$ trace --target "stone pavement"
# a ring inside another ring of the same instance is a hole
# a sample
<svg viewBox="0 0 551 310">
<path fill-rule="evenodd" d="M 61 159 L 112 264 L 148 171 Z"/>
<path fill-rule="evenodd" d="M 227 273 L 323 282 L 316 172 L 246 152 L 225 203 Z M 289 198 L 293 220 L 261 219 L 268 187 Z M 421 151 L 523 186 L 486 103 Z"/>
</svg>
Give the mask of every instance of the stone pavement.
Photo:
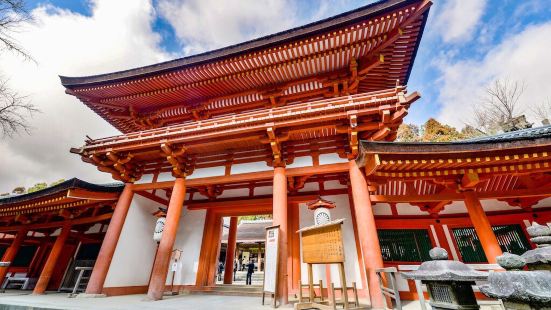
<svg viewBox="0 0 551 310">
<path fill-rule="evenodd" d="M 0 310 L 38 310 L 47 309 L 104 310 L 147 310 L 160 309 L 165 310 L 180 309 L 207 310 L 241 309 L 262 310 L 268 310 L 272 309 L 269 305 L 262 306 L 260 297 L 227 296 L 207 295 L 190 295 L 166 296 L 162 301 L 145 301 L 145 295 L 131 295 L 101 298 L 67 298 L 67 294 L 63 293 L 52 293 L 37 296 L 31 295 L 27 292 L 15 291 L 9 291 L 5 293 L 0 293 Z M 416 310 L 420 309 L 418 302 L 406 301 L 403 310 Z M 501 309 L 483 305 L 482 309 Z M 292 309 L 291 305 L 283 309 Z"/>
</svg>

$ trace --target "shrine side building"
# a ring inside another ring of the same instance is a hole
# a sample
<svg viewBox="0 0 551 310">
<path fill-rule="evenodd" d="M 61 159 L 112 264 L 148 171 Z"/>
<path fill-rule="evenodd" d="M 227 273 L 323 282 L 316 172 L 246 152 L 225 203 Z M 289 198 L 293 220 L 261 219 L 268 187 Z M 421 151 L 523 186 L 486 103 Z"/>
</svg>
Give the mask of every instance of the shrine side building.
<svg viewBox="0 0 551 310">
<path fill-rule="evenodd" d="M 551 222 L 551 127 L 529 129 L 475 140 L 446 143 L 395 143 L 398 127 L 421 94 L 406 88 L 432 2 L 421 0 L 386 0 L 294 29 L 201 54 L 139 68 L 93 76 L 60 78 L 68 94 L 74 96 L 122 133 L 118 136 L 86 140 L 83 145 L 70 151 L 122 184 L 111 208 L 101 209 L 109 218 L 101 228 L 101 242 L 85 294 L 121 295 L 147 292 L 150 299 L 159 300 L 172 283 L 181 290 L 209 291 L 215 287 L 224 217 L 231 217 L 225 255 L 235 255 L 237 216 L 272 214 L 273 224 L 280 226 L 279 279 L 278 294 L 283 303 L 298 291 L 299 281 L 306 282 L 307 276 L 300 253 L 299 229 L 313 224 L 313 213 L 305 204 L 320 197 L 336 204 L 331 216 L 344 219 L 343 228 L 346 280 L 356 283 L 361 295 L 369 296 L 373 309 L 385 306 L 374 269 L 390 266 L 416 264 L 429 259 L 428 250 L 436 245 L 447 249 L 453 259 L 471 263 L 495 263 L 495 257 L 505 251 L 521 253 L 535 246 L 528 241 L 525 228 L 533 221 Z M 314 281 L 339 283 L 337 270 L 316 265 Z M 416 299 L 414 283 L 399 279 L 402 299 Z M 159 215 L 167 218 L 159 244 L 151 237 Z M 180 265 L 172 281 L 171 258 L 175 249 L 182 251 Z M 17 234 L 17 212 L 1 231 Z M 76 220 L 60 217 L 58 225 Z M 225 279 L 231 279 L 231 268 L 227 268 Z M 0 199 L 0 211 L 8 207 Z"/>
</svg>

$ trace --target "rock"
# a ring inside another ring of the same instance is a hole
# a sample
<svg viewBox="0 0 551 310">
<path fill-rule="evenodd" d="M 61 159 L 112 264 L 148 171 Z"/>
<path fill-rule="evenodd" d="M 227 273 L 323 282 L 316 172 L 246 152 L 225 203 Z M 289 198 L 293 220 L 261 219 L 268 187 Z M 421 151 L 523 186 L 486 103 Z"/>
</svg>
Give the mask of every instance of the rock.
<svg viewBox="0 0 551 310">
<path fill-rule="evenodd" d="M 541 225 L 533 221 L 532 226 L 531 226 L 526 229 L 528 233 L 531 237 L 547 236 L 551 236 L 551 228 L 548 226 Z"/>
<path fill-rule="evenodd" d="M 489 283 L 480 287 L 480 291 L 488 297 L 502 299 L 504 302 L 509 301 L 541 307 L 541 306 L 548 307 L 551 305 L 551 272 L 545 271 L 507 271 L 505 272 L 493 272 L 489 274 L 488 281 Z"/>
<path fill-rule="evenodd" d="M 526 264 L 526 261 L 520 256 L 506 252 L 503 255 L 496 257 L 497 263 L 502 267 L 507 270 L 519 270 L 523 268 Z"/>
<path fill-rule="evenodd" d="M 430 256 L 432 260 L 448 260 L 448 252 L 444 249 L 439 247 L 435 247 L 429 251 L 429 256 Z"/>
</svg>

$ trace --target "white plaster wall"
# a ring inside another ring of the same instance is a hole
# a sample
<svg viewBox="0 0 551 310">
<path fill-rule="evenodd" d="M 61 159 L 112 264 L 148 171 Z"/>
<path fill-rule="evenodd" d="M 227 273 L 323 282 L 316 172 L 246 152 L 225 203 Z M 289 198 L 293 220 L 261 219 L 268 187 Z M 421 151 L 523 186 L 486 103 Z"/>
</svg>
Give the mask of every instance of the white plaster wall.
<svg viewBox="0 0 551 310">
<path fill-rule="evenodd" d="M 487 199 L 485 200 L 481 200 L 481 204 L 485 212 L 497 211 L 512 210 L 518 210 L 521 208 L 508 205 L 506 202 L 500 201 L 493 199 Z M 456 214 L 467 213 L 466 207 L 463 201 L 455 201 L 450 204 L 446 206 L 439 214 Z"/>
<path fill-rule="evenodd" d="M 381 215 L 392 215 L 392 211 L 390 205 L 386 203 L 378 203 L 374 205 L 373 206 L 373 211 L 374 215 L 378 216 Z"/>
<path fill-rule="evenodd" d="M 190 210 L 186 207 L 184 207 L 180 221 L 179 227 L 174 245 L 174 249 L 178 249 L 182 250 L 182 254 L 176 274 L 174 284 L 179 285 L 195 285 L 196 281 L 197 268 L 198 264 L 201 247 L 206 215 L 206 210 Z M 172 279 L 172 273 L 169 266 L 167 278 L 167 284 L 170 284 Z"/>
<path fill-rule="evenodd" d="M 344 185 L 339 182 L 340 181 L 334 180 L 330 180 L 332 181 L 328 181 L 324 182 L 324 188 L 327 189 L 340 189 L 347 188 L 347 185 Z"/>
<path fill-rule="evenodd" d="M 102 224 L 98 223 L 94 225 L 88 229 L 85 233 L 86 234 L 88 234 L 99 233 L 101 228 Z"/>
<path fill-rule="evenodd" d="M 301 192 L 318 191 L 319 191 L 319 184 L 316 182 L 312 182 L 308 183 L 305 183 L 303 188 L 298 191 Z"/>
<path fill-rule="evenodd" d="M 345 254 L 345 272 L 347 280 L 347 286 L 351 286 L 355 281 L 358 288 L 362 288 L 361 276 L 357 253 L 353 227 L 349 205 L 348 195 L 336 195 L 334 196 L 323 196 L 323 198 L 336 203 L 336 208 L 331 209 L 331 215 L 333 220 L 340 219 L 344 219 L 343 227 L 343 239 Z M 301 204 L 299 213 L 300 215 L 300 229 L 314 224 L 313 217 L 313 211 L 309 210 L 304 204 Z M 314 281 L 323 280 L 325 286 L 329 284 L 326 283 L 325 269 L 325 265 L 314 265 L 313 271 L 314 275 Z M 336 287 L 340 287 L 340 279 L 337 264 L 331 267 L 331 280 Z M 301 279 L 305 284 L 308 278 L 307 271 L 307 265 L 302 262 L 301 271 Z"/>
<path fill-rule="evenodd" d="M 522 208 L 515 206 L 511 206 L 507 203 L 503 201 L 500 201 L 492 199 L 493 200 L 481 200 L 481 204 L 485 212 L 495 211 L 512 210 L 518 210 Z"/>
<path fill-rule="evenodd" d="M 215 167 L 207 168 L 195 169 L 194 172 L 186 179 L 192 179 L 208 177 L 217 176 L 223 176 L 225 173 L 225 167 L 221 166 L 222 167 Z"/>
<path fill-rule="evenodd" d="M 254 195 L 272 195 L 273 193 L 273 187 L 271 186 L 265 186 L 261 187 L 256 187 L 254 190 Z"/>
<path fill-rule="evenodd" d="M 400 215 L 429 215 L 429 213 L 425 211 L 421 211 L 419 207 L 417 206 L 411 205 L 407 203 L 397 203 L 396 205 L 397 213 Z"/>
<path fill-rule="evenodd" d="M 301 157 L 296 157 L 293 162 L 292 164 L 285 166 L 288 168 L 295 168 L 300 167 L 311 166 L 313 165 L 313 161 L 311 156 L 305 156 Z"/>
<path fill-rule="evenodd" d="M 249 190 L 248 188 L 244 188 L 242 189 L 238 189 L 224 190 L 223 193 L 217 198 L 223 198 L 242 197 L 248 197 L 249 195 Z"/>
<path fill-rule="evenodd" d="M 450 204 L 445 206 L 445 208 L 439 213 L 442 214 L 451 214 L 466 213 L 467 211 L 463 202 L 461 201 L 455 201 Z"/>
<path fill-rule="evenodd" d="M 133 199 L 120 236 L 110 267 L 105 283 L 105 287 L 142 286 L 148 284 L 151 270 L 157 246 L 152 237 L 156 219 L 152 214 L 162 205 L 138 195 L 134 195 Z"/>
<path fill-rule="evenodd" d="M 254 172 L 265 171 L 269 171 L 273 170 L 273 167 L 268 166 L 265 162 L 255 162 L 251 163 L 248 163 L 232 165 L 231 174 L 245 173 Z"/>
<path fill-rule="evenodd" d="M 344 158 L 341 158 L 337 155 L 339 154 L 335 154 L 331 153 L 333 154 L 323 154 L 319 156 L 319 161 L 320 165 L 338 163 L 343 163 L 348 162 L 348 160 Z"/>
<path fill-rule="evenodd" d="M 551 196 L 550 198 L 546 198 L 539 201 L 533 208 L 550 207 L 551 205 Z"/>
</svg>

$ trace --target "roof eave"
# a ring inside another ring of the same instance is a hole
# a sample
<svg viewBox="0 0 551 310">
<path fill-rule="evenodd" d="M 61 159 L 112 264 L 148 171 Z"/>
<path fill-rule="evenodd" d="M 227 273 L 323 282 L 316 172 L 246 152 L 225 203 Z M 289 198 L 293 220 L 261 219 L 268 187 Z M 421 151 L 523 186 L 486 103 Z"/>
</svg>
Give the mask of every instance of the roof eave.
<svg viewBox="0 0 551 310">
<path fill-rule="evenodd" d="M 304 37 L 314 35 L 357 22 L 362 19 L 378 16 L 402 6 L 422 1 L 420 0 L 390 0 L 386 1 L 379 1 L 351 11 L 345 12 L 335 16 L 274 34 L 233 45 L 219 49 L 187 57 L 137 68 L 104 74 L 88 76 L 78 77 L 59 76 L 62 85 L 69 89 L 78 87 L 99 85 L 102 84 L 120 82 L 143 77 L 170 72 L 197 65 L 238 55 L 247 52 L 253 52 L 258 50 L 265 49 L 290 41 L 299 40 Z M 424 15 L 421 31 L 423 31 L 428 14 L 428 10 Z M 413 57 L 415 57 L 421 39 L 422 33 L 416 44 Z M 413 64 L 412 60 L 406 77 L 406 81 L 408 80 Z"/>
</svg>

